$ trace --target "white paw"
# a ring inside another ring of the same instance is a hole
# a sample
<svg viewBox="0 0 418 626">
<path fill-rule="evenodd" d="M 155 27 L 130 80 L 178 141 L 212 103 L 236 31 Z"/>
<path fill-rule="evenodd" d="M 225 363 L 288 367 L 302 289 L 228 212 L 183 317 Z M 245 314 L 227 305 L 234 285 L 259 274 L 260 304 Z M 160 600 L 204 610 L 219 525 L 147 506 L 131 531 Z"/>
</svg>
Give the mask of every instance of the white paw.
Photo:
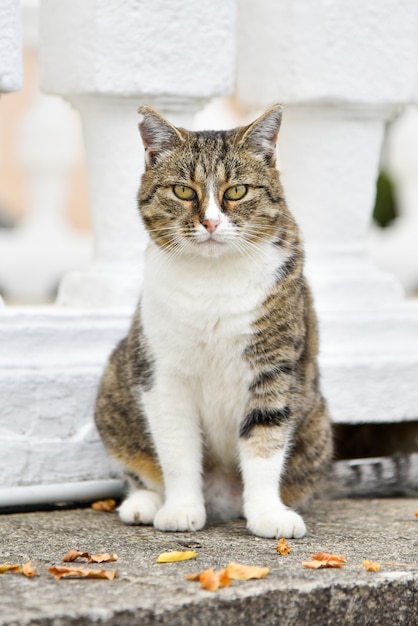
<svg viewBox="0 0 418 626">
<path fill-rule="evenodd" d="M 119 516 L 122 521 L 127 524 L 140 524 L 149 525 L 153 524 L 154 518 L 158 510 L 162 504 L 162 499 L 156 492 L 147 490 L 137 490 L 128 496 L 122 503 L 118 509 Z"/>
<path fill-rule="evenodd" d="M 300 515 L 293 511 L 285 509 L 270 509 L 263 511 L 259 511 L 254 515 L 247 516 L 247 526 L 249 530 L 257 536 L 269 538 L 300 538 L 304 536 L 306 532 L 306 528 L 303 520 Z"/>
<path fill-rule="evenodd" d="M 154 527 L 163 531 L 193 531 L 200 530 L 204 526 L 206 519 L 206 515 L 204 506 L 199 504 L 195 505 L 174 505 L 165 503 L 158 511 L 154 519 Z"/>
</svg>

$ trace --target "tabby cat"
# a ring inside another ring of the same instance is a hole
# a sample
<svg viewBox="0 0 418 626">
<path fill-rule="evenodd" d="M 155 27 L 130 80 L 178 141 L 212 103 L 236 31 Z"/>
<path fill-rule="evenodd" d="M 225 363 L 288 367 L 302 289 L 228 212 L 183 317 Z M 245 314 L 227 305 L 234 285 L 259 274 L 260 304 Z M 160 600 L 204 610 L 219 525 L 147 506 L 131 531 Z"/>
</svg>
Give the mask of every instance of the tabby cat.
<svg viewBox="0 0 418 626">
<path fill-rule="evenodd" d="M 275 162 L 275 147 L 282 115 L 281 106 L 274 106 L 248 126 L 231 130 L 191 132 L 174 126 L 151 107 L 141 107 L 140 131 L 145 149 L 146 164 L 139 193 L 139 212 L 151 238 L 146 253 L 143 292 L 127 337 L 119 343 L 110 358 L 99 388 L 95 419 L 108 452 L 121 462 L 131 483 L 131 491 L 119 508 L 120 519 L 129 524 L 151 524 L 164 531 L 191 531 L 203 528 L 207 515 L 227 519 L 244 515 L 250 532 L 263 537 L 303 537 L 306 529 L 302 517 L 290 508 L 305 500 L 330 460 L 332 447 L 330 424 L 325 403 L 319 388 L 316 323 L 310 292 L 303 274 L 304 255 L 298 229 L 287 207 Z"/>
</svg>

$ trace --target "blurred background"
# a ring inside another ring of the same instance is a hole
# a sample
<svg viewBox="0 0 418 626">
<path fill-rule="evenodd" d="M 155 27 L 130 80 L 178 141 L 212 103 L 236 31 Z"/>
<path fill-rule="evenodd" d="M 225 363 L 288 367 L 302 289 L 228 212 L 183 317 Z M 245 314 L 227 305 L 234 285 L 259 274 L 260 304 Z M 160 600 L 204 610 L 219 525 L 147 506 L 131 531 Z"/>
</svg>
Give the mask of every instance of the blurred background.
<svg viewBox="0 0 418 626">
<path fill-rule="evenodd" d="M 78 113 L 62 98 L 42 93 L 39 84 L 39 0 L 23 0 L 23 87 L 21 91 L 4 95 L 0 100 L 0 293 L 9 305 L 44 304 L 55 300 L 59 282 L 65 273 L 87 266 L 92 254 L 91 222 L 82 131 Z M 388 126 L 383 145 L 375 205 L 369 231 L 368 250 L 373 261 L 380 269 L 396 274 L 408 297 L 418 296 L 418 108 L 410 105 Z M 227 98 L 216 98 L 196 115 L 195 128 L 214 128 L 231 127 L 249 121 L 249 116 L 233 95 Z"/>
</svg>

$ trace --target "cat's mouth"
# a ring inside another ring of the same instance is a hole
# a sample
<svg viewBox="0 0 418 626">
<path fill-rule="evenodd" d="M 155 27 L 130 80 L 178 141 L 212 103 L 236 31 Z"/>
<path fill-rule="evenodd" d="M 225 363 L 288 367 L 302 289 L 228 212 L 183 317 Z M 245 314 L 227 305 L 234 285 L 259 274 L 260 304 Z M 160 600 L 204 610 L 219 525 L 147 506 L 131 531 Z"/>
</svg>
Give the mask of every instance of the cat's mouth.
<svg viewBox="0 0 418 626">
<path fill-rule="evenodd" d="M 225 245 L 225 243 L 216 239 L 215 238 L 211 237 L 198 244 L 202 246 L 209 248 L 216 248 L 221 247 Z"/>
<path fill-rule="evenodd" d="M 203 239 L 197 239 L 196 242 L 200 252 L 205 256 L 217 256 L 227 249 L 226 242 L 219 238 L 211 234 L 207 238 Z"/>
</svg>

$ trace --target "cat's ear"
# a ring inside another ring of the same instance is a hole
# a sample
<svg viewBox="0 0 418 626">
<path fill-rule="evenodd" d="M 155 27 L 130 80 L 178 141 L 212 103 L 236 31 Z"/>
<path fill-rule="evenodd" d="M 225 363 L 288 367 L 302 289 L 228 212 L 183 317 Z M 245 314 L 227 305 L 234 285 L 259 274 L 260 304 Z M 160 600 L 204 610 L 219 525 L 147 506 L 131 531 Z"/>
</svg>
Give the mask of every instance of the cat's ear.
<svg viewBox="0 0 418 626">
<path fill-rule="evenodd" d="M 247 127 L 244 130 L 240 143 L 245 143 L 253 152 L 274 161 L 276 145 L 282 117 L 282 107 L 279 105 L 274 105 Z"/>
<path fill-rule="evenodd" d="M 143 106 L 137 111 L 144 117 L 139 125 L 140 132 L 145 151 L 145 157 L 147 165 L 153 165 L 161 154 L 175 148 L 179 141 L 184 141 L 184 138 L 179 130 L 169 122 L 155 110 L 151 107 L 147 106 Z"/>
</svg>

